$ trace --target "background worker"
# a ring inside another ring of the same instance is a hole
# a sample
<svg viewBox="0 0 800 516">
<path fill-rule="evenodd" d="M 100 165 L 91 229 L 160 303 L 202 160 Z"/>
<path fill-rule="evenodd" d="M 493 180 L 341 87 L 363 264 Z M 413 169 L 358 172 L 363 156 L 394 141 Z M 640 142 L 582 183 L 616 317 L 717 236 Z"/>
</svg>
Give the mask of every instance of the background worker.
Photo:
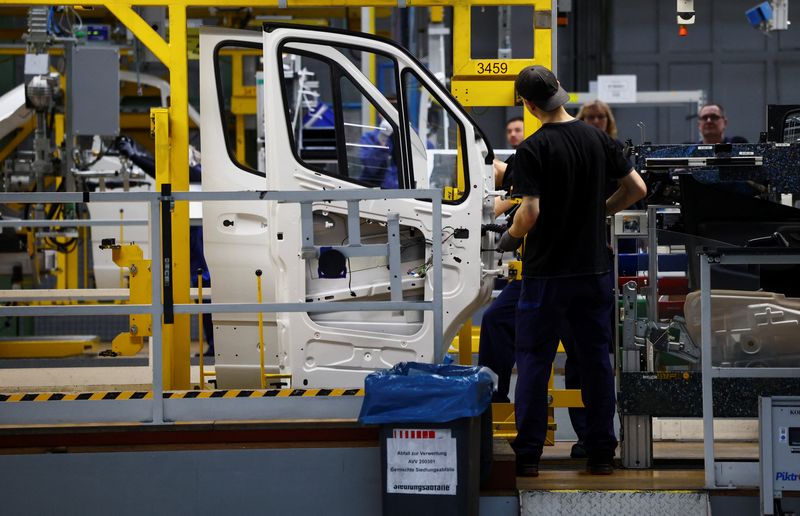
<svg viewBox="0 0 800 516">
<path fill-rule="evenodd" d="M 520 116 L 510 118 L 506 123 L 505 128 L 505 134 L 508 148 L 515 149 L 524 139 L 524 119 Z"/>
<path fill-rule="evenodd" d="M 492 401 L 498 403 L 509 403 L 510 380 L 515 360 L 514 342 L 515 338 L 515 313 L 520 291 L 520 282 L 511 280 L 503 288 L 484 313 L 481 320 L 478 364 L 492 369 L 498 376 L 498 389 L 494 392 Z M 510 198 L 512 186 L 514 154 L 512 154 L 505 162 L 495 159 L 493 165 L 496 190 L 506 190 Z M 505 127 L 506 144 L 514 150 L 524 140 L 524 122 L 522 117 L 515 117 L 508 120 Z M 510 218 L 514 205 L 511 200 L 495 197 L 494 216 L 496 217 L 506 213 Z"/>
<path fill-rule="evenodd" d="M 499 249 L 506 251 L 517 249 L 525 236 L 522 288 L 517 308 L 515 349 L 518 376 L 515 397 L 516 422 L 518 433 L 513 445 L 517 458 L 517 475 L 536 477 L 547 428 L 547 386 L 560 332 L 566 327 L 571 328 L 580 367 L 582 397 L 586 407 L 587 427 L 585 442 L 588 459 L 587 468 L 591 474 L 609 474 L 613 472 L 612 462 L 617 444 L 613 423 L 615 408 L 614 377 L 609 358 L 611 340 L 612 280 L 606 242 L 605 218 L 645 196 L 646 186 L 613 140 L 601 131 L 571 117 L 563 107 L 569 97 L 550 70 L 540 66 L 528 66 L 517 76 L 515 86 L 527 110 L 544 125 L 518 147 L 514 162 L 514 192 L 523 198 L 512 225 L 501 237 Z M 619 189 L 607 201 L 604 196 L 605 182 L 610 179 L 619 180 Z"/>
<path fill-rule="evenodd" d="M 513 154 L 504 161 L 495 159 L 493 163 L 495 182 L 495 189 L 501 189 L 509 192 L 512 184 L 511 182 L 513 162 L 514 155 Z M 524 139 L 524 121 L 522 117 L 517 116 L 510 119 L 506 122 L 505 129 L 505 135 L 508 148 L 515 149 Z M 510 210 L 513 206 L 510 200 L 503 200 L 497 197 L 495 200 L 495 217 Z"/>
<path fill-rule="evenodd" d="M 394 150 L 393 127 L 385 120 L 381 120 L 378 126 L 372 130 L 363 134 L 359 143 L 359 159 L 363 167 L 359 179 L 369 186 L 387 189 L 398 189 L 398 179 L 397 168 L 394 156 Z"/>
<path fill-rule="evenodd" d="M 608 104 L 600 100 L 595 100 L 583 104 L 579 110 L 575 118 L 595 127 L 599 129 L 618 142 L 618 132 L 615 118 Z"/>
<path fill-rule="evenodd" d="M 618 137 L 618 131 L 616 122 L 613 112 L 608 104 L 600 100 L 594 100 L 585 103 L 581 106 L 575 118 L 595 127 L 607 134 L 624 152 L 626 152 L 624 144 Z M 609 197 L 615 192 L 618 186 L 616 181 L 606 181 L 606 196 Z M 645 209 L 644 204 L 638 202 L 624 209 Z"/>
<path fill-rule="evenodd" d="M 702 106 L 698 113 L 698 126 L 701 137 L 700 143 L 705 144 L 734 143 L 747 143 L 747 140 L 739 136 L 735 136 L 731 138 L 725 137 L 725 131 L 727 127 L 727 119 L 723 108 L 720 104 L 714 103 L 710 103 Z"/>
</svg>

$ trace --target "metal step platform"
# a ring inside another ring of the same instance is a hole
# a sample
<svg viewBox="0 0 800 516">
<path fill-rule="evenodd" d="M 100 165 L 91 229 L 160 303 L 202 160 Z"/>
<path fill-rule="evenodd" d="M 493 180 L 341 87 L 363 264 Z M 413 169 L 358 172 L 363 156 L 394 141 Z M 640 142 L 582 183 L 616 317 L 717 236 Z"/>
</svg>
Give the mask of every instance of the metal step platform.
<svg viewBox="0 0 800 516">
<path fill-rule="evenodd" d="M 653 514 L 664 516 L 707 516 L 711 514 L 709 496 L 707 492 L 697 491 L 650 491 L 628 490 L 581 490 L 567 491 L 524 491 L 520 493 L 520 516 L 553 516 L 583 514 L 618 516 Z"/>
</svg>

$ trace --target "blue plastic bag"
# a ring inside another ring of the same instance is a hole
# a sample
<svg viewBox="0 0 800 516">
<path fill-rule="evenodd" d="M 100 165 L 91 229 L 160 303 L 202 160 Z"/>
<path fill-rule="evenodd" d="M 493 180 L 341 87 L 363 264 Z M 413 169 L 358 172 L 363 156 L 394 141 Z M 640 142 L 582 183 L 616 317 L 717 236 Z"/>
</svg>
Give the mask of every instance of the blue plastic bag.
<svg viewBox="0 0 800 516">
<path fill-rule="evenodd" d="M 389 369 L 376 371 L 365 378 L 365 395 L 358 421 L 363 424 L 380 424 L 414 422 L 442 423 L 465 417 L 473 417 L 482 414 L 490 404 L 496 376 L 490 369 L 484 367 L 402 362 Z"/>
</svg>

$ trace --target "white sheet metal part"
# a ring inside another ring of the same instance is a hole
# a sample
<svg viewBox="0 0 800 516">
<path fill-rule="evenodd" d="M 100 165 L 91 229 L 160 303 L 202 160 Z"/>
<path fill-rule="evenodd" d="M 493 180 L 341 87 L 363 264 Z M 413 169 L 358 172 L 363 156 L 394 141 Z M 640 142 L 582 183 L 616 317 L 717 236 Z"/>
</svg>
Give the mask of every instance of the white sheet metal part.
<svg viewBox="0 0 800 516">
<path fill-rule="evenodd" d="M 97 288 L 110 288 L 127 287 L 128 270 L 124 268 L 121 276 L 120 267 L 113 262 L 112 253 L 108 250 L 99 249 L 103 239 L 113 238 L 119 243 L 136 243 L 143 251 L 145 260 L 150 258 L 150 243 L 148 226 L 121 226 L 112 226 L 94 227 L 91 232 L 91 248 L 94 274 Z M 117 203 L 88 203 L 90 219 L 113 220 L 135 220 L 148 219 L 149 213 L 149 205 L 145 202 L 121 202 Z M 131 185 L 128 191 L 135 192 L 153 192 L 155 185 L 155 180 L 149 176 L 143 174 L 136 185 Z M 101 170 L 119 170 L 122 166 L 117 157 L 113 156 L 105 156 L 92 167 Z M 124 191 L 121 187 L 109 188 L 109 191 Z"/>
<path fill-rule="evenodd" d="M 30 119 L 34 112 L 25 106 L 25 84 L 20 84 L 0 97 L 0 138 L 4 137 L 22 125 Z"/>
<path fill-rule="evenodd" d="M 358 227 L 363 245 L 386 244 L 389 214 L 398 216 L 403 250 L 400 268 L 403 300 L 432 299 L 431 278 L 408 274 L 409 270 L 423 265 L 432 257 L 431 242 L 443 245 L 443 323 L 445 343 L 452 339 L 461 323 L 490 293 L 491 283 L 482 279 L 480 226 L 484 221 L 485 192 L 492 187 L 491 166 L 485 164 L 485 145 L 469 119 L 436 80 L 430 77 L 408 53 L 396 45 L 378 39 L 322 30 L 281 27 L 262 33 L 204 28 L 200 35 L 202 140 L 204 155 L 203 192 L 242 190 L 307 191 L 364 188 L 362 184 L 310 168 L 292 150 L 292 135 L 282 92 L 282 53 L 293 52 L 330 63 L 372 103 L 382 111 L 393 125 L 402 129 L 402 120 L 409 120 L 403 101 L 396 108 L 339 48 L 356 48 L 393 58 L 397 75 L 409 69 L 437 96 L 452 118 L 461 123 L 467 145 L 464 152 L 468 182 L 462 202 L 442 206 L 443 235 L 432 235 L 433 210 L 430 201 L 414 199 L 380 199 L 359 202 L 359 222 L 348 221 L 347 202 L 317 202 L 306 216 L 313 222 L 315 245 L 343 246 Z M 353 257 L 345 278 L 321 279 L 317 273 L 318 260 L 315 252 L 302 254 L 301 204 L 266 202 L 205 202 L 204 207 L 204 248 L 214 287 L 214 302 L 256 302 L 256 269 L 263 270 L 264 301 L 290 303 L 332 300 L 374 301 L 390 299 L 389 257 Z M 290 313 L 265 314 L 266 372 L 292 374 L 292 387 L 360 387 L 366 374 L 404 360 L 429 362 L 436 359 L 433 344 L 433 317 L 431 312 L 339 312 L 322 314 Z M 257 46 L 264 49 L 264 119 L 266 177 L 235 165 L 226 146 L 215 80 L 215 48 L 219 45 Z M 221 388 L 258 386 L 257 314 L 219 314 L 214 314 L 217 381 Z M 425 143 L 408 127 L 408 148 L 401 146 L 399 163 L 410 163 L 417 189 L 428 184 L 429 155 Z M 417 238 L 417 252 L 408 252 L 407 243 Z M 460 239 L 450 236 L 458 227 Z"/>
</svg>

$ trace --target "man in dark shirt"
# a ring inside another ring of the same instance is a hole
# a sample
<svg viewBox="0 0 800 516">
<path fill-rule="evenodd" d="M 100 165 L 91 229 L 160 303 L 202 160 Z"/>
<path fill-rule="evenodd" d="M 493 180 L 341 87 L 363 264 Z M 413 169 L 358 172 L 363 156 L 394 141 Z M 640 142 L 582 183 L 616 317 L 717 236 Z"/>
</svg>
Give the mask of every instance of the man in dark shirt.
<svg viewBox="0 0 800 516">
<path fill-rule="evenodd" d="M 594 474 L 613 473 L 612 461 L 617 444 L 613 426 L 615 406 L 614 379 L 609 357 L 611 339 L 612 279 L 606 241 L 605 216 L 616 212 L 644 197 L 647 188 L 613 140 L 601 131 L 571 117 L 563 108 L 569 97 L 550 70 L 540 66 L 528 66 L 517 76 L 515 87 L 529 112 L 543 123 L 542 127 L 517 148 L 514 163 L 514 193 L 523 197 L 511 226 L 501 238 L 499 248 L 504 251 L 514 250 L 524 241 L 522 293 L 517 308 L 515 345 L 518 376 L 515 398 L 516 421 L 518 434 L 513 444 L 517 458 L 517 475 L 537 476 L 547 425 L 547 386 L 560 331 L 567 327 L 571 329 L 580 367 L 582 395 L 587 417 L 586 447 L 589 471 Z M 618 180 L 619 188 L 608 200 L 604 199 L 605 181 Z"/>
<path fill-rule="evenodd" d="M 492 397 L 492 403 L 509 403 L 510 382 L 515 361 L 515 349 L 516 311 L 521 291 L 521 281 L 512 278 L 485 311 L 481 319 L 478 364 L 492 369 L 498 376 L 497 388 Z M 568 328 L 564 328 L 560 338 L 564 345 L 567 355 L 564 367 L 564 384 L 567 389 L 580 389 L 580 372 L 575 351 L 572 346 L 572 339 Z M 585 409 L 576 407 L 568 408 L 569 417 L 577 439 L 570 452 L 572 458 L 586 458 L 584 443 L 586 431 Z M 512 194 L 513 178 L 513 154 L 505 163 L 495 160 L 495 171 L 497 172 L 498 164 L 504 167 L 500 178 L 495 174 L 496 187 Z M 510 218 L 513 205 L 511 200 L 504 200 L 498 197 L 495 201 L 495 217 L 505 212 Z M 513 147 L 515 148 L 524 140 L 520 138 Z M 509 124 L 513 123 L 517 119 L 512 119 Z"/>
</svg>

